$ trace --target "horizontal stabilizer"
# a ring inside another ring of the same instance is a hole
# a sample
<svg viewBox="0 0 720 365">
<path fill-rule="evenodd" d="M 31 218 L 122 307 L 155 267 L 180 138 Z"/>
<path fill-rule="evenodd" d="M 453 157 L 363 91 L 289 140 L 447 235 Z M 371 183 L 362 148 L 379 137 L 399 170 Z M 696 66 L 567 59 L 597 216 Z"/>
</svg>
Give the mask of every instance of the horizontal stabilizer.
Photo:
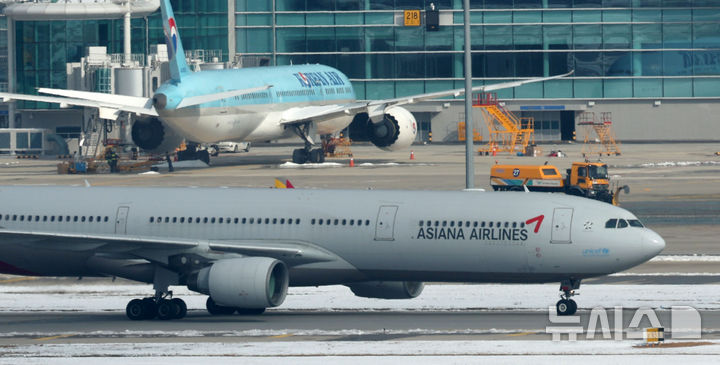
<svg viewBox="0 0 720 365">
<path fill-rule="evenodd" d="M 187 97 L 183 98 L 181 102 L 177 106 L 178 109 L 187 107 L 211 102 L 243 95 L 265 90 L 266 90 L 272 87 L 272 85 L 264 85 L 264 86 L 253 88 L 226 91 L 218 93 L 209 94 Z"/>
</svg>

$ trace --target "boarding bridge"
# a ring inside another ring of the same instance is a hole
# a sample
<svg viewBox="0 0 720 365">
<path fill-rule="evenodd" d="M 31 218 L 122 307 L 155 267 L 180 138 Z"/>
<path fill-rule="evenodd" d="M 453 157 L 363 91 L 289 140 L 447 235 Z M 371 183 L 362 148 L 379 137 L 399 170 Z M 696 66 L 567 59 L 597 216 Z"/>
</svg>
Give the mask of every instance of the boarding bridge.
<svg viewBox="0 0 720 365">
<path fill-rule="evenodd" d="M 0 154 L 21 155 L 40 155 L 44 154 L 45 148 L 45 137 L 49 132 L 44 129 L 0 129 Z"/>
</svg>

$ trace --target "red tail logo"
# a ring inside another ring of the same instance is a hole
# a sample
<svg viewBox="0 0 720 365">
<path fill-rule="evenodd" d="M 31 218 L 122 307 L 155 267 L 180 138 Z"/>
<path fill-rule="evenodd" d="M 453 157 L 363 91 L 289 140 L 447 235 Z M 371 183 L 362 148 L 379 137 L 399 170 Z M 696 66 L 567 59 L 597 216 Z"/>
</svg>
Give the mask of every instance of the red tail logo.
<svg viewBox="0 0 720 365">
<path fill-rule="evenodd" d="M 537 222 L 534 229 L 534 233 L 538 233 L 541 225 L 544 219 L 544 215 L 539 215 L 539 216 L 532 218 L 526 221 L 525 223 L 529 225 L 533 223 Z"/>
</svg>

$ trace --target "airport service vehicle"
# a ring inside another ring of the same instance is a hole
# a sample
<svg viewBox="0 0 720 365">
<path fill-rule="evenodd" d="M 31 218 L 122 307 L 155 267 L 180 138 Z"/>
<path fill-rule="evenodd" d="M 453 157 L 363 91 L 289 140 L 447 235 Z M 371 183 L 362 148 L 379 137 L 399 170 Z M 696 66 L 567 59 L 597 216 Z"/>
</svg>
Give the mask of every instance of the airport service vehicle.
<svg viewBox="0 0 720 365">
<path fill-rule="evenodd" d="M 550 165 L 494 165 L 491 169 L 490 183 L 495 191 L 523 191 L 525 185 L 529 191 L 553 192 L 562 192 L 567 194 L 585 197 L 617 205 L 617 199 L 620 189 L 616 188 L 614 192 L 610 187 L 607 165 L 599 162 L 573 162 L 571 168 L 567 169 L 565 178 L 561 175 L 557 167 Z M 626 193 L 630 191 L 627 186 L 622 186 Z"/>
<path fill-rule="evenodd" d="M 136 115 L 131 128 L 133 142 L 145 151 L 163 154 L 173 151 L 184 140 L 190 145 L 209 144 L 230 140 L 235 141 L 258 142 L 298 136 L 305 142 L 304 148 L 293 150 L 292 159 L 294 163 L 321 162 L 324 156 L 321 148 L 314 148 L 313 135 L 332 135 L 348 127 L 354 141 L 367 141 L 384 150 L 393 151 L 406 148 L 416 139 L 417 123 L 413 115 L 402 105 L 444 97 L 456 97 L 465 93 L 464 89 L 449 90 L 390 99 L 357 101 L 351 81 L 336 68 L 317 64 L 278 66 L 193 72 L 189 69 L 178 29 L 169 0 L 161 0 L 161 8 L 169 58 L 171 79 L 161 85 L 151 98 L 117 95 L 82 91 L 41 88 L 37 91 L 48 96 L 0 93 L 2 100 L 30 100 L 98 108 L 100 118 L 116 120 L 123 112 Z M 567 76 L 570 72 L 563 75 L 505 82 L 475 87 L 473 92 L 488 91 L 515 87 L 525 84 L 545 81 Z"/>
<path fill-rule="evenodd" d="M 208 151 L 211 156 L 217 156 L 219 153 L 224 152 L 237 153 L 241 151 L 249 152 L 250 148 L 250 142 L 235 142 L 225 141 L 211 144 L 207 147 Z"/>
<path fill-rule="evenodd" d="M 170 188 L 3 186 L 0 191 L 0 272 L 19 275 L 52 276 L 114 276 L 153 284 L 154 295 L 129 301 L 125 311 L 130 320 L 182 318 L 187 310 L 183 300 L 172 297 L 171 286 L 183 286 L 208 295 L 207 310 L 212 314 L 257 314 L 282 304 L 289 286 L 347 285 L 357 296 L 390 299 L 411 299 L 421 294 L 424 282 L 528 283 L 560 282 L 561 299 L 556 304 L 558 315 L 574 314 L 578 306 L 572 298 L 583 279 L 623 271 L 653 258 L 665 247 L 665 241 L 627 210 L 597 201 L 561 194 L 463 191 L 440 191 L 196 188 Z"/>
</svg>

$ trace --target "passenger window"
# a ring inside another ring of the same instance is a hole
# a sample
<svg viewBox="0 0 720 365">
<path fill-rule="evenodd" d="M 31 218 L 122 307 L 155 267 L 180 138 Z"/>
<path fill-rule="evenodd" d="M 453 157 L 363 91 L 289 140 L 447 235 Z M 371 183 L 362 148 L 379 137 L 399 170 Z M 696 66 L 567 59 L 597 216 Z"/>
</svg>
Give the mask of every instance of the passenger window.
<svg viewBox="0 0 720 365">
<path fill-rule="evenodd" d="M 443 221 L 442 224 L 443 227 L 446 227 L 447 225 L 447 221 Z"/>
<path fill-rule="evenodd" d="M 218 223 L 222 224 L 223 222 L 224 224 L 224 218 L 220 217 L 218 220 Z"/>
<path fill-rule="evenodd" d="M 277 224 L 277 218 L 273 218 L 272 222 L 273 224 Z"/>
<path fill-rule="evenodd" d="M 435 227 L 438 227 L 439 225 L 439 221 L 435 221 L 434 224 Z"/>
<path fill-rule="evenodd" d="M 66 216 L 66 222 L 70 222 L 71 220 L 71 216 Z"/>
<path fill-rule="evenodd" d="M 76 222 L 77 222 L 79 217 L 78 216 L 74 216 L 73 221 Z"/>
<path fill-rule="evenodd" d="M 269 218 L 265 218 L 265 224 L 269 224 L 270 223 L 270 219 Z"/>
<path fill-rule="evenodd" d="M 484 228 L 486 226 L 486 222 L 484 221 L 482 221 L 481 224 L 481 228 Z"/>
<path fill-rule="evenodd" d="M 301 222 L 301 221 L 299 218 L 295 220 L 295 224 L 299 225 Z"/>
<path fill-rule="evenodd" d="M 180 217 L 180 223 L 184 223 L 185 221 L 185 217 Z"/>
<path fill-rule="evenodd" d="M 368 226 L 370 225 L 370 220 L 366 220 L 365 222 L 367 227 Z"/>
<path fill-rule="evenodd" d="M 419 220 L 419 226 L 422 227 L 424 223 L 425 222 L 421 220 L 420 222 Z"/>
<path fill-rule="evenodd" d="M 512 224 L 512 228 L 517 228 L 517 222 L 513 222 Z"/>
<path fill-rule="evenodd" d="M 20 215 L 20 221 L 24 221 L 24 215 Z"/>
<path fill-rule="evenodd" d="M 354 224 L 354 219 L 351 219 L 349 222 L 349 223 L 352 227 Z M 422 225 L 422 220 L 421 223 Z"/>
<path fill-rule="evenodd" d="M 38 222 L 40 221 L 40 216 L 38 215 L 35 216 L 35 221 Z"/>
<path fill-rule="evenodd" d="M 243 218 L 242 219 L 242 224 L 246 224 L 247 220 L 245 217 Z"/>
<path fill-rule="evenodd" d="M 109 221 L 109 217 L 107 216 L 104 217 L 104 222 L 108 222 Z"/>
<path fill-rule="evenodd" d="M 86 217 L 84 216 L 81 217 L 81 222 L 85 222 L 86 221 Z"/>
<path fill-rule="evenodd" d="M 605 227 L 606 228 L 616 228 L 617 223 L 617 219 L 610 219 L 606 222 Z"/>
<path fill-rule="evenodd" d="M 474 222 L 473 223 L 473 227 L 476 227 L 474 228 L 478 227 L 478 222 L 476 221 Z"/>
<path fill-rule="evenodd" d="M 172 219 L 172 223 L 177 223 L 177 217 L 173 217 Z"/>
<path fill-rule="evenodd" d="M 626 220 L 622 219 L 618 220 L 618 228 L 624 228 L 628 227 L 628 222 Z"/>
<path fill-rule="evenodd" d="M 334 225 L 338 225 L 339 221 L 338 219 L 334 219 Z"/>
<path fill-rule="evenodd" d="M 508 228 L 509 226 L 509 222 L 505 222 L 504 225 L 505 228 Z"/>
<path fill-rule="evenodd" d="M 93 216 L 89 216 L 88 219 L 89 217 L 89 222 L 93 222 L 94 218 Z"/>
<path fill-rule="evenodd" d="M 61 222 L 63 221 L 63 216 L 58 216 L 58 221 Z"/>
<path fill-rule="evenodd" d="M 450 221 L 450 227 L 454 227 L 455 226 L 455 222 L 454 221 Z"/>
<path fill-rule="evenodd" d="M 493 222 L 488 222 L 488 227 L 492 228 L 493 226 Z"/>
<path fill-rule="evenodd" d="M 97 216 L 96 218 L 96 222 L 101 222 L 101 216 Z"/>
</svg>

